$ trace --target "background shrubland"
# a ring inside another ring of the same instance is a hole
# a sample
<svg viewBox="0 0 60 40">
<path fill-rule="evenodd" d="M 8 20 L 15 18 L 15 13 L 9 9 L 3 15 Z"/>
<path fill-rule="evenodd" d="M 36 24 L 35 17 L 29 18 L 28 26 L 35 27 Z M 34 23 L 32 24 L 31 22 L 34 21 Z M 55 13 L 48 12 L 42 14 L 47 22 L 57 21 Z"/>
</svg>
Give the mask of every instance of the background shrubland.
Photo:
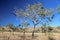
<svg viewBox="0 0 60 40">
<path fill-rule="evenodd" d="M 33 28 L 31 27 L 26 28 L 22 28 L 10 26 L 0 26 L 0 32 L 3 32 L 1 31 L 6 32 L 23 32 L 24 30 L 25 29 L 26 29 L 26 33 L 32 33 Z M 36 27 L 35 29 L 35 33 L 44 33 L 48 32 L 55 33 L 60 33 L 60 27 L 59 26 L 57 27 L 47 26 L 49 27 L 40 26 L 42 27 Z"/>
</svg>

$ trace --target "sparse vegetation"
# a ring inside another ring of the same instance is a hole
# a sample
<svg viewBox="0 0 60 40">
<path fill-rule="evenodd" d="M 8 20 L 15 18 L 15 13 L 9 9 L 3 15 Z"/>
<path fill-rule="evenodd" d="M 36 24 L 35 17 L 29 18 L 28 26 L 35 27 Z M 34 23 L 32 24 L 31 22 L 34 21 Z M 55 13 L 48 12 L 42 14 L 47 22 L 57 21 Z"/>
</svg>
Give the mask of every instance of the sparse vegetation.
<svg viewBox="0 0 60 40">
<path fill-rule="evenodd" d="M 13 27 L 14 30 L 10 30 L 12 29 L 8 27 L 9 28 L 5 27 L 0 27 L 0 32 L 4 31 L 5 32 L 23 32 L 25 29 L 26 33 L 32 33 L 32 29 L 34 28 L 23 28 Z M 44 33 L 49 32 L 56 33 L 60 33 L 59 29 L 60 30 L 60 29 L 56 28 L 58 27 L 46 27 L 46 31 L 44 32 L 44 28 L 45 27 L 36 27 L 35 30 L 35 32 L 40 33 Z M 43 32 L 42 32 L 42 31 L 43 31 Z"/>
<path fill-rule="evenodd" d="M 59 33 L 60 33 L 60 27 L 58 26 L 58 27 L 51 27 L 49 24 L 50 24 L 50 22 L 52 22 L 52 20 L 54 18 L 55 15 L 53 14 L 53 9 L 52 8 L 48 9 L 48 8 L 44 8 L 41 3 L 38 3 L 38 4 L 28 5 L 26 6 L 26 9 L 18 9 L 18 8 L 15 8 L 14 12 L 16 13 L 14 15 L 20 19 L 20 24 L 18 26 L 15 26 L 12 23 L 9 23 L 7 25 L 3 26 L 0 25 L 0 40 L 60 40 L 60 38 L 57 38 L 60 37 L 60 34 Z M 30 25 L 30 22 L 29 21 L 31 21 L 33 23 L 33 27 L 31 28 L 28 27 Z M 57 13 L 60 13 L 60 6 L 57 8 Z M 42 25 L 41 27 L 37 27 L 37 26 L 39 23 Z M 57 37 L 54 37 L 57 36 Z M 57 33 L 55 34 L 55 33 Z M 45 34 L 47 34 L 45 35 Z M 1 33 L 2 32 L 2 33 Z M 10 32 L 10 33 L 9 32 Z M 56 35 L 57 34 L 57 35 Z"/>
</svg>

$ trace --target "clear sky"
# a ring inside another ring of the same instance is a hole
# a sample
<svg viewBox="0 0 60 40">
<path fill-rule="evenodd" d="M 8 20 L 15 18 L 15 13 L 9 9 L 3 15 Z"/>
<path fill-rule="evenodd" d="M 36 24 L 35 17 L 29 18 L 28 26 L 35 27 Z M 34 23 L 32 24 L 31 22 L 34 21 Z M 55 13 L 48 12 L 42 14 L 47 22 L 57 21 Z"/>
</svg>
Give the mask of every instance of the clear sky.
<svg viewBox="0 0 60 40">
<path fill-rule="evenodd" d="M 31 4 L 38 3 L 38 2 L 42 3 L 43 6 L 47 8 L 54 8 L 54 12 L 55 16 L 52 23 L 49 25 L 54 26 L 59 26 L 60 24 L 59 20 L 57 19 L 60 17 L 59 13 L 57 16 L 56 11 L 56 7 L 60 4 L 60 0 L 0 0 L 0 23 L 1 25 L 5 25 L 9 22 L 11 22 L 15 25 L 17 25 L 21 22 L 20 21 L 15 19 L 17 18 L 12 14 L 10 13 L 14 13 L 14 7 L 23 8 L 24 9 L 27 4 Z"/>
</svg>

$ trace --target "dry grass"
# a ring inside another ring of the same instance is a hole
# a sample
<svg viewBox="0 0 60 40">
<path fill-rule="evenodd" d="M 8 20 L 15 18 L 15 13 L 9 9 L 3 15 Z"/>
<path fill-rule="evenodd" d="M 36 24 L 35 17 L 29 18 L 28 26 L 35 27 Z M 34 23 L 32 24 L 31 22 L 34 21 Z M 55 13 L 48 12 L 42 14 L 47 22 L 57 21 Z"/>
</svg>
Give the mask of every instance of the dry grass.
<svg viewBox="0 0 60 40">
<path fill-rule="evenodd" d="M 32 33 L 26 33 L 26 36 L 24 37 L 23 33 L 15 32 L 2 32 L 4 33 L 0 32 L 0 40 L 32 40 L 32 35 L 31 37 Z M 35 38 L 33 39 L 38 40 L 48 40 L 48 35 L 51 39 L 52 38 L 55 40 L 60 40 L 60 33 L 51 33 L 47 35 L 48 34 L 42 33 L 35 33 Z"/>
</svg>

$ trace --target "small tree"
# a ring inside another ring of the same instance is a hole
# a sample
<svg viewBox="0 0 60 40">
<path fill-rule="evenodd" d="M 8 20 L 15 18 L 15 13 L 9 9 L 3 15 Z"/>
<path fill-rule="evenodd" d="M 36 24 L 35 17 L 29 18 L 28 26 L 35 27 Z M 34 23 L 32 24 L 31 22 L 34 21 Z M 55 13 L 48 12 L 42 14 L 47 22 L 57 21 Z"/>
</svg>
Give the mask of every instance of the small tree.
<svg viewBox="0 0 60 40">
<path fill-rule="evenodd" d="M 7 30 L 3 27 L 2 26 L 2 31 L 5 32 Z"/>
<path fill-rule="evenodd" d="M 10 22 L 5 26 L 9 28 L 9 30 L 8 31 L 10 32 L 10 36 L 12 31 L 13 31 L 14 38 L 15 38 L 14 31 L 15 29 L 13 28 L 15 28 L 13 24 Z M 10 37 L 9 35 L 9 37 L 8 40 Z"/>
<path fill-rule="evenodd" d="M 8 32 L 9 30 L 11 33 L 11 30 L 14 31 L 14 27 L 15 28 L 13 24 L 11 23 L 9 23 L 5 26 L 9 28 Z"/>
<path fill-rule="evenodd" d="M 17 9 L 16 7 L 15 12 L 15 14 L 14 15 L 21 19 L 22 17 L 22 21 L 24 19 L 26 19 L 27 22 L 27 19 L 31 21 L 33 24 L 34 28 L 32 34 L 32 38 L 34 38 L 35 26 L 36 28 L 37 24 L 47 22 L 51 22 L 52 18 L 53 20 L 54 15 L 52 14 L 53 10 L 54 9 L 49 9 L 45 8 L 40 4 L 42 3 L 37 3 L 39 4 L 35 4 L 26 6 L 26 9 L 25 10 L 21 9 Z"/>
<path fill-rule="evenodd" d="M 48 35 L 48 40 L 56 40 L 51 36 L 54 34 L 50 34 L 53 29 L 53 27 L 49 26 L 47 27 L 48 31 L 49 34 Z"/>
<path fill-rule="evenodd" d="M 42 33 L 46 33 L 47 31 L 46 23 L 45 25 L 44 23 L 41 27 L 42 31 Z"/>
<path fill-rule="evenodd" d="M 29 23 L 27 21 L 23 20 L 22 19 L 21 24 L 19 24 L 20 29 L 22 30 L 24 35 L 25 35 L 26 30 L 29 25 Z"/>
<path fill-rule="evenodd" d="M 48 32 L 50 32 L 54 29 L 52 28 L 54 27 L 48 26 L 47 30 L 48 28 Z"/>
</svg>

